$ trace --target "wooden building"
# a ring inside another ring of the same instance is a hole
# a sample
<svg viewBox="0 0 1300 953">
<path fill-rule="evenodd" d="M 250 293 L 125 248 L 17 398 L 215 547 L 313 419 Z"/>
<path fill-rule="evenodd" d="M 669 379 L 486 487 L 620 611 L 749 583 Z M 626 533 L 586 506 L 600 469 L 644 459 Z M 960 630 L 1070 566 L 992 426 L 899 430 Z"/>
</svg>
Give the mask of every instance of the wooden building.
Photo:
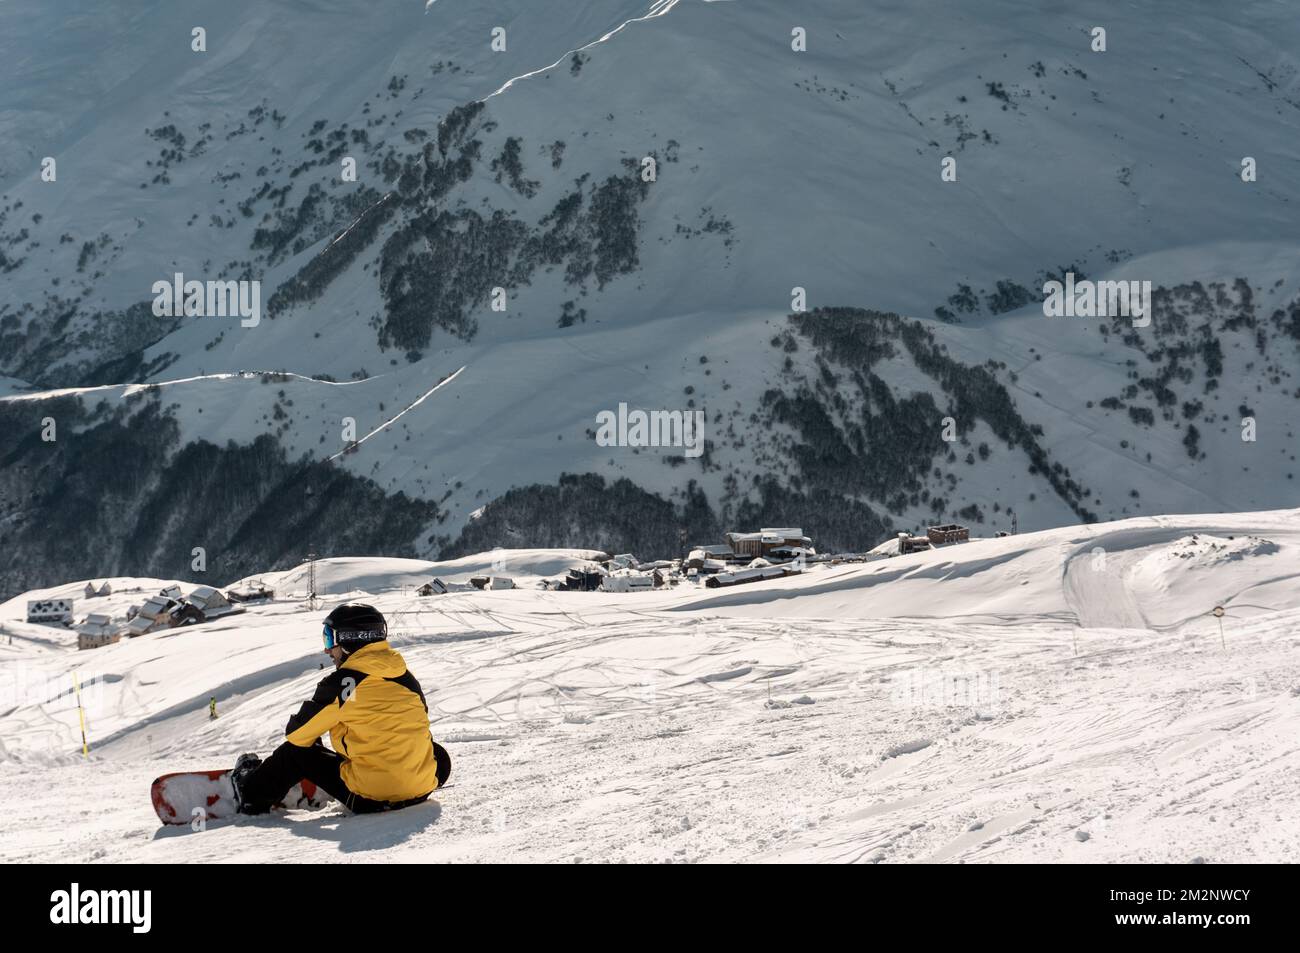
<svg viewBox="0 0 1300 953">
<path fill-rule="evenodd" d="M 92 613 L 77 627 L 78 637 L 78 650 L 85 650 L 97 648 L 112 644 L 120 640 L 121 634 L 119 629 L 112 621 L 111 616 L 105 613 Z"/>
<path fill-rule="evenodd" d="M 947 524 L 938 526 L 932 526 L 927 529 L 927 536 L 931 543 L 936 546 L 969 541 L 970 535 L 967 527 L 956 524 Z"/>
<path fill-rule="evenodd" d="M 795 553 L 800 550 L 813 554 L 812 540 L 804 535 L 801 528 L 764 528 L 756 533 L 743 533 L 729 532 L 725 534 L 728 545 L 737 557 L 743 558 L 747 561 L 754 557 L 767 557 L 781 551 L 785 553 Z"/>
<path fill-rule="evenodd" d="M 913 553 L 927 551 L 933 548 L 933 544 L 928 536 L 912 536 L 906 532 L 899 532 L 897 536 L 898 542 L 898 555 L 905 555 Z"/>
</svg>

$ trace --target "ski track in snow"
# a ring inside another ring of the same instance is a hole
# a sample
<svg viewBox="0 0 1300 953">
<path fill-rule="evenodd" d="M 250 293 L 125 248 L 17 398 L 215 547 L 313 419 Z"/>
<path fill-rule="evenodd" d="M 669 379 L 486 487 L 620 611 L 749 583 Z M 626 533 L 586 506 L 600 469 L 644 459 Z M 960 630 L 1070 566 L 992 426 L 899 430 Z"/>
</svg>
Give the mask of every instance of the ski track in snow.
<svg viewBox="0 0 1300 953">
<path fill-rule="evenodd" d="M 563 63 L 576 53 L 585 51 L 609 40 L 633 23 L 643 22 L 668 14 L 680 0 L 654 0 L 646 14 L 628 20 L 596 39 L 566 53 L 553 63 L 548 65 L 511 78 L 481 101 L 485 102 L 503 93 L 518 82 L 547 72 Z"/>
<path fill-rule="evenodd" d="M 392 586 L 371 597 L 392 620 L 392 640 L 427 689 L 433 731 L 455 759 L 451 784 L 422 806 L 382 817 L 344 817 L 337 809 L 214 823 L 203 832 L 159 827 L 147 800 L 148 783 L 166 771 L 227 766 L 243 750 L 270 751 L 285 720 L 322 675 L 315 638 L 320 612 L 282 601 L 215 623 L 77 654 L 67 636 L 0 642 L 0 673 L 35 672 L 57 689 L 47 701 L 0 706 L 0 799 L 21 807 L 0 817 L 0 861 L 302 862 L 381 857 L 397 861 L 1189 862 L 1284 861 L 1300 848 L 1296 803 L 1300 782 L 1300 512 L 1130 521 L 979 542 L 904 559 L 818 570 L 776 585 L 740 587 L 719 604 L 712 589 L 625 595 L 514 590 L 419 598 Z M 410 560 L 345 560 L 328 566 L 337 593 L 357 578 L 411 578 Z M 92 757 L 83 762 L 69 684 L 73 667 L 99 696 L 88 702 Z M 1231 607 L 1225 647 L 1201 604 L 1253 592 L 1251 613 Z M 0 606 L 0 623 L 21 636 L 42 629 L 16 621 L 21 599 Z M 981 602 L 1008 590 L 1021 604 L 992 618 Z M 914 601 L 948 619 L 906 617 Z M 1175 567 L 1148 584 L 1149 560 Z M 206 718 L 207 695 L 217 695 L 221 718 Z M 525 565 L 514 573 L 522 586 L 536 584 Z M 1105 564 L 1090 563 L 1095 545 L 1108 551 Z M 1219 591 L 1203 595 L 1208 571 Z"/>
<path fill-rule="evenodd" d="M 354 443 L 350 449 L 355 449 L 375 435 L 384 431 L 407 413 L 421 404 L 445 385 L 450 384 L 466 368 L 462 366 L 439 382 L 405 407 L 395 415 L 370 431 Z M 332 461 L 343 456 L 348 450 L 343 450 L 332 455 L 327 459 Z"/>
<path fill-rule="evenodd" d="M 59 397 L 74 396 L 84 396 L 97 392 L 117 391 L 122 399 L 153 388 L 177 387 L 198 382 L 221 381 L 238 382 L 252 378 L 259 378 L 263 375 L 272 375 L 329 387 L 342 387 L 355 386 L 373 378 L 348 381 L 327 381 L 294 372 L 279 370 L 246 370 L 238 372 L 228 372 L 208 374 L 142 384 L 116 384 L 61 388 L 51 390 L 29 391 L 0 396 L 0 402 L 41 401 Z"/>
</svg>

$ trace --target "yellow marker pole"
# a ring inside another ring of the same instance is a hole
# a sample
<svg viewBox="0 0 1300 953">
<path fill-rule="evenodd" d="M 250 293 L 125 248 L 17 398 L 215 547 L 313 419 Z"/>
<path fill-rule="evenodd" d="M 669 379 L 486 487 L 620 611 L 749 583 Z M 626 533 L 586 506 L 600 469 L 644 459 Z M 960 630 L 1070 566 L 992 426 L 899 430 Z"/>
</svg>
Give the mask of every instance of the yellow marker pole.
<svg viewBox="0 0 1300 953">
<path fill-rule="evenodd" d="M 88 757 L 88 745 L 86 737 L 84 710 L 81 700 L 79 681 L 74 671 L 73 678 L 78 708 L 83 746 L 83 757 Z"/>
</svg>

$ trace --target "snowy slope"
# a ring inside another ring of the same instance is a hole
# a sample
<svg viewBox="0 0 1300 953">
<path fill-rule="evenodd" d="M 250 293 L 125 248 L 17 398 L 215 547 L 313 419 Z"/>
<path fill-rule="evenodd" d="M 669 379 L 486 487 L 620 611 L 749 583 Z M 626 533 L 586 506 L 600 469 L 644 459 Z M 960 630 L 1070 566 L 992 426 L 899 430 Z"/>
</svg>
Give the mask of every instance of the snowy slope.
<svg viewBox="0 0 1300 953">
<path fill-rule="evenodd" d="M 463 592 L 421 600 L 391 586 L 410 570 L 400 561 L 352 560 L 323 567 L 356 582 L 368 573 L 399 648 L 428 693 L 433 731 L 456 760 L 452 783 L 426 805 L 383 818 L 343 817 L 336 811 L 159 831 L 144 793 L 162 771 L 226 765 L 241 751 L 270 749 L 286 716 L 321 676 L 317 613 L 294 601 L 256 607 L 237 619 L 136 639 L 97 651 L 0 642 L 9 703 L 0 714 L 0 797 L 24 807 L 0 817 L 0 856 L 9 861 L 294 862 L 344 860 L 772 861 L 1283 861 L 1300 848 L 1296 814 L 1300 673 L 1300 510 L 1145 519 L 980 541 L 914 556 L 811 571 L 805 576 L 721 592 L 687 587 L 656 593 Z M 92 756 L 83 762 L 69 688 L 75 670 L 86 688 Z M 575 554 L 507 553 L 524 566 L 562 565 Z M 22 603 L 0 605 L 0 624 L 10 630 Z M 221 718 L 206 719 L 207 696 L 217 696 Z M 1208 610 L 1226 606 L 1223 635 Z"/>
</svg>

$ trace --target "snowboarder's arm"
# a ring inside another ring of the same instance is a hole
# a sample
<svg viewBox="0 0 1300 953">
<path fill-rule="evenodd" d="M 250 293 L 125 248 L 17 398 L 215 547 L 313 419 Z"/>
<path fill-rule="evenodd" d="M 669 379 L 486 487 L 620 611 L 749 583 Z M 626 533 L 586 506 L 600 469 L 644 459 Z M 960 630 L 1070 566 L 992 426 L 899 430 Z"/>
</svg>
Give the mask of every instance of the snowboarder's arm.
<svg viewBox="0 0 1300 953">
<path fill-rule="evenodd" d="M 345 693 L 355 689 L 358 673 L 339 669 L 320 682 L 312 699 L 304 702 L 297 713 L 291 716 L 286 726 L 286 740 L 300 747 L 310 747 L 324 734 L 338 725 L 341 720 L 341 710 Z"/>
</svg>

